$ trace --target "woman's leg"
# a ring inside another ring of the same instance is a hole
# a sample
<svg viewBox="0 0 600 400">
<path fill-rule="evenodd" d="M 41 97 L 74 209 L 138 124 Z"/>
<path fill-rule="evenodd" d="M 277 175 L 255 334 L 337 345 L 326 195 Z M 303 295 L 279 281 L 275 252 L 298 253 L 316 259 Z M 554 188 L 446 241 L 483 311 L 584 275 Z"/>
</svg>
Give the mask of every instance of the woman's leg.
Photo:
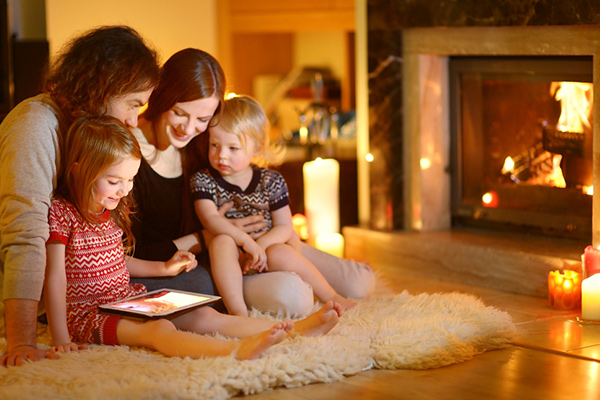
<svg viewBox="0 0 600 400">
<path fill-rule="evenodd" d="M 298 274 L 301 278 L 312 286 L 314 293 L 320 300 L 325 301 L 332 300 L 337 302 L 341 305 L 343 310 L 349 309 L 357 304 L 353 301 L 345 298 L 337 293 L 313 264 L 304 257 L 293 248 L 286 244 L 276 244 L 271 246 L 266 250 L 269 270 L 274 271 L 292 271 Z"/>
<path fill-rule="evenodd" d="M 218 332 L 228 337 L 241 338 L 250 337 L 258 333 L 266 331 L 273 326 L 273 322 L 266 320 L 240 316 L 222 314 L 209 307 L 201 307 L 191 312 L 181 315 L 171 320 L 178 329 L 204 334 L 210 334 Z M 305 318 L 294 323 L 294 330 L 289 332 L 290 335 L 319 336 L 327 333 L 336 325 L 342 312 L 341 306 L 337 302 L 329 301 L 319 310 L 313 314 Z"/>
<path fill-rule="evenodd" d="M 207 244 L 209 249 L 210 260 L 212 268 L 213 277 L 219 293 L 222 297 L 229 314 L 243 316 L 247 316 L 248 312 L 243 295 L 243 276 L 239 261 L 239 253 L 238 248 L 234 240 L 229 235 L 219 235 L 210 239 Z"/>
<path fill-rule="evenodd" d="M 117 339 L 121 345 L 146 347 L 158 351 L 167 356 L 174 357 L 188 357 L 195 358 L 225 356 L 233 354 L 240 360 L 256 358 L 271 346 L 284 340 L 294 325 L 290 322 L 278 322 L 265 331 L 243 339 L 239 341 L 231 341 L 218 339 L 189 332 L 178 330 L 172 322 L 164 319 L 145 322 L 138 322 L 125 319 L 121 319 L 117 326 Z"/>
<path fill-rule="evenodd" d="M 305 243 L 301 243 L 301 248 L 303 256 L 309 260 L 321 273 L 336 292 L 344 297 L 356 299 L 365 297 L 374 290 L 376 283 L 376 277 L 372 269 L 368 265 L 351 260 L 337 257 L 317 249 Z"/>
</svg>

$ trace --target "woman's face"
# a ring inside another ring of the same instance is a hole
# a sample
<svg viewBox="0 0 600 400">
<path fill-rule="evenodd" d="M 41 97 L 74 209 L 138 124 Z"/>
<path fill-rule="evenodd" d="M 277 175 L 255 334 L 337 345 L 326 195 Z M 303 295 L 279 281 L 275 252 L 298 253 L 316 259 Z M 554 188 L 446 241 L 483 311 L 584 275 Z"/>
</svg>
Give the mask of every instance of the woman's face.
<svg viewBox="0 0 600 400">
<path fill-rule="evenodd" d="M 183 148 L 195 137 L 205 131 L 219 104 L 219 99 L 213 95 L 213 96 L 188 102 L 177 103 L 169 110 L 161 115 L 157 134 L 158 138 L 158 148 L 163 149 L 172 144 L 175 148 Z"/>
</svg>

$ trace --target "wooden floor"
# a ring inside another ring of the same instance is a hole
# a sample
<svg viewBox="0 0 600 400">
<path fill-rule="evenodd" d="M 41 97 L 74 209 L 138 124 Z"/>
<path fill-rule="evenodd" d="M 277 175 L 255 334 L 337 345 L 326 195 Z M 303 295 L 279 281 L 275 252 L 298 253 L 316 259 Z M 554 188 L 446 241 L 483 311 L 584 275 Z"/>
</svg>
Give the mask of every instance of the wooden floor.
<svg viewBox="0 0 600 400">
<path fill-rule="evenodd" d="M 488 305 L 497 307 L 510 313 L 518 329 L 518 340 L 509 348 L 487 352 L 466 362 L 438 369 L 424 370 L 400 370 L 396 371 L 370 370 L 334 383 L 316 384 L 295 388 L 281 388 L 245 397 L 244 400 L 351 399 L 371 400 L 390 399 L 532 399 L 600 399 L 600 326 L 582 325 L 575 320 L 579 313 L 555 311 L 548 306 L 546 299 L 512 294 L 504 292 L 452 283 L 407 276 L 379 270 L 395 291 L 407 290 L 411 293 L 460 291 L 477 295 Z"/>
</svg>

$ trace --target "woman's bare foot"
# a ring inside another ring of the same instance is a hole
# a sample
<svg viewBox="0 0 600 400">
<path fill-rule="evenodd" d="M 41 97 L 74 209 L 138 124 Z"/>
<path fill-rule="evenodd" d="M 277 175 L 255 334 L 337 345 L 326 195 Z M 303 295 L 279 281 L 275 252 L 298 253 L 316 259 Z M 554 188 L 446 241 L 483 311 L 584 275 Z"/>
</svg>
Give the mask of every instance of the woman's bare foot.
<svg viewBox="0 0 600 400">
<path fill-rule="evenodd" d="M 272 346 L 284 340 L 287 336 L 289 332 L 294 328 L 294 321 L 286 321 L 284 322 L 279 322 L 276 324 L 269 330 L 240 340 L 236 356 L 237 360 L 245 360 L 254 359 L 261 355 L 265 351 Z"/>
<path fill-rule="evenodd" d="M 342 313 L 342 308 L 340 304 L 329 299 L 319 311 L 299 321 L 295 322 L 294 327 L 294 332 L 299 335 L 314 337 L 323 335 L 327 333 L 337 324 Z"/>
</svg>

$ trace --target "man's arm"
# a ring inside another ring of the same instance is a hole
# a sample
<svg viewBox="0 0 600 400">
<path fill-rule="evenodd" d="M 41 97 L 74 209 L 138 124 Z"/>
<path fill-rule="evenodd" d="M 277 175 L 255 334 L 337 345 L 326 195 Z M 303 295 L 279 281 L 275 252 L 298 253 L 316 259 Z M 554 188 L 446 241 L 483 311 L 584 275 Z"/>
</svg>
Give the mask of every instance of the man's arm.
<svg viewBox="0 0 600 400">
<path fill-rule="evenodd" d="M 8 353 L 0 359 L 2 365 L 21 365 L 25 359 L 37 360 L 47 352 L 35 350 L 35 344 L 38 303 L 41 297 L 45 265 L 45 242 L 49 236 L 48 219 L 48 210 L 56 173 L 56 154 L 58 147 L 57 133 L 58 122 L 50 108 L 40 103 L 22 103 L 10 112 L 0 127 L 1 154 L 0 159 L 0 253 L 2 261 L 1 290 L 5 308 L 5 318 Z"/>
<path fill-rule="evenodd" d="M 36 361 L 46 358 L 57 358 L 53 355 L 46 351 L 37 349 L 36 343 L 38 302 L 33 300 L 21 299 L 8 299 L 4 301 L 7 347 L 7 353 L 0 357 L 0 365 L 9 366 L 18 366 L 24 364 L 27 360 Z"/>
</svg>

